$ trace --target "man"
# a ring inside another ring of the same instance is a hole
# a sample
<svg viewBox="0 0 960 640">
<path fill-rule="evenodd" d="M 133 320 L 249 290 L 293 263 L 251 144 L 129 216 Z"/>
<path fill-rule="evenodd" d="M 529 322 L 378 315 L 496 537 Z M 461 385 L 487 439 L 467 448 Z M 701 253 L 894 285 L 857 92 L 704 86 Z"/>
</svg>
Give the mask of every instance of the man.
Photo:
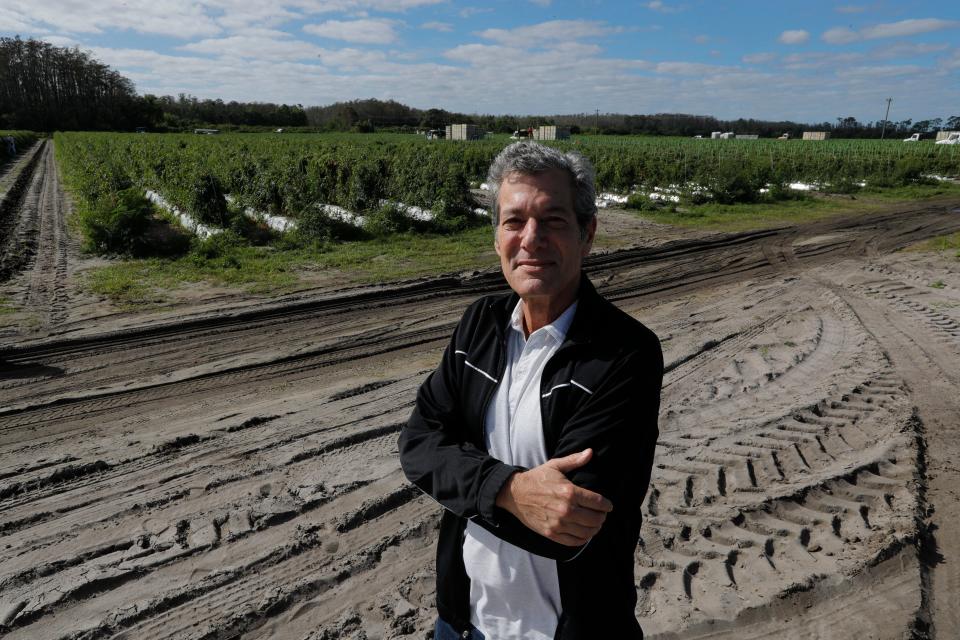
<svg viewBox="0 0 960 640">
<path fill-rule="evenodd" d="M 491 165 L 487 182 L 492 185 L 495 247 L 512 294 L 486 297 L 471 305 L 459 323 L 437 370 L 421 386 L 412 416 L 399 437 L 401 463 L 407 478 L 444 507 L 437 550 L 437 623 L 434 638 L 565 640 L 606 638 L 629 639 L 643 638 L 635 614 L 634 555 L 657 435 L 657 418 L 663 366 L 659 341 L 650 330 L 600 297 L 580 268 L 591 248 L 597 226 L 593 169 L 585 157 L 522 141 L 505 148 Z"/>
</svg>

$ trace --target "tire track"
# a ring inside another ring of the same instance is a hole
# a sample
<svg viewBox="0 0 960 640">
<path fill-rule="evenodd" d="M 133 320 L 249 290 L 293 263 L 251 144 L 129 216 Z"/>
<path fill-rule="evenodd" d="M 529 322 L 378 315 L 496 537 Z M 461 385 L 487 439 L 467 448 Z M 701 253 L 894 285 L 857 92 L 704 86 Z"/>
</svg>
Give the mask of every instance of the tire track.
<svg viewBox="0 0 960 640">
<path fill-rule="evenodd" d="M 68 309 L 67 264 L 68 243 L 67 238 L 65 202 L 54 157 L 53 144 L 46 144 L 41 158 L 40 179 L 38 186 L 39 194 L 35 198 L 28 195 L 27 204 L 32 204 L 35 199 L 37 212 L 29 217 L 38 219 L 35 245 L 30 272 L 27 276 L 27 290 L 24 297 L 26 305 L 33 310 L 40 310 L 45 316 L 45 326 L 55 326 L 66 319 Z"/>
</svg>

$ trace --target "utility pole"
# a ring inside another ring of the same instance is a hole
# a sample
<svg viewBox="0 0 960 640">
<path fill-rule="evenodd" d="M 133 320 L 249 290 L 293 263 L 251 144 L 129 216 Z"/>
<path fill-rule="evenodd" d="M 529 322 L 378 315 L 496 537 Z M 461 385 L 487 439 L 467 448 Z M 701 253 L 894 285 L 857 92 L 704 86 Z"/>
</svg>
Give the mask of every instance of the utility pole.
<svg viewBox="0 0 960 640">
<path fill-rule="evenodd" d="M 883 140 L 885 136 L 885 131 L 888 120 L 889 114 L 892 98 L 887 98 L 886 101 L 887 103 L 886 112 L 883 123 L 881 136 L 881 140 Z"/>
<path fill-rule="evenodd" d="M 598 134 L 600 133 L 599 124 L 599 109 L 596 109 L 596 116 L 595 123 L 596 133 Z"/>
</svg>

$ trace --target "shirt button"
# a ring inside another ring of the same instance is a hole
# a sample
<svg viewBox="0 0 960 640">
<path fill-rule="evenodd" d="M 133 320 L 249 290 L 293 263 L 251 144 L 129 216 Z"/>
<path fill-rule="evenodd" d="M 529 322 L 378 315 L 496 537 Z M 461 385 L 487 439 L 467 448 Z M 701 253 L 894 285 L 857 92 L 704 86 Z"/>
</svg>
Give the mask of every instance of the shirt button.
<svg viewBox="0 0 960 640">
<path fill-rule="evenodd" d="M 470 637 L 470 631 L 468 630 L 464 630 L 461 635 L 461 639 L 468 640 Z"/>
</svg>

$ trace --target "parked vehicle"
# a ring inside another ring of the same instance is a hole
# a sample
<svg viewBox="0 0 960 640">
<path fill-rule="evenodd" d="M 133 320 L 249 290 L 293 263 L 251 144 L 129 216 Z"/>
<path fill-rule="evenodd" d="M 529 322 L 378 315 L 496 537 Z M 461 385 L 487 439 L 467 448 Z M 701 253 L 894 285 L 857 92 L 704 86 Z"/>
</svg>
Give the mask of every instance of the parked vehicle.
<svg viewBox="0 0 960 640">
<path fill-rule="evenodd" d="M 937 141 L 935 144 L 942 145 L 960 145 L 960 132 L 951 132 L 948 137 L 942 140 Z"/>
<path fill-rule="evenodd" d="M 904 139 L 903 141 L 906 142 L 916 142 L 920 141 L 920 133 L 914 133 L 909 137 Z"/>
</svg>

